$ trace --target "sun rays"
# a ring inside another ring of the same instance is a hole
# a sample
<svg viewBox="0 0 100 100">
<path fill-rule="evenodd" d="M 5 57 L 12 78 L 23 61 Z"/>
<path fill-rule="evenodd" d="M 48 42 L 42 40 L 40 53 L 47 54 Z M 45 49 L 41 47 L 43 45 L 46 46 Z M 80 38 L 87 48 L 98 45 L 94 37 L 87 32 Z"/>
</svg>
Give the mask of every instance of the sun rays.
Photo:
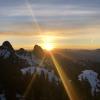
<svg viewBox="0 0 100 100">
<path fill-rule="evenodd" d="M 26 98 L 30 92 L 31 89 L 33 84 L 36 77 L 36 73 L 35 75 L 33 72 L 31 80 L 29 82 L 28 86 L 27 86 L 25 91 L 23 95 L 24 98 Z M 44 54 L 44 56 L 41 60 L 41 62 L 40 62 L 38 67 L 42 67 L 41 66 L 44 62 L 46 56 Z M 31 55 L 32 55 L 32 54 L 31 53 Z"/>
<path fill-rule="evenodd" d="M 32 23 L 34 27 L 34 23 L 36 27 L 39 34 L 41 33 L 41 29 L 39 23 L 38 24 L 36 17 L 35 19 L 35 15 L 33 11 L 32 6 L 29 1 L 30 0 L 25 0 L 27 9 L 28 9 L 30 14 L 32 17 Z"/>
<path fill-rule="evenodd" d="M 65 73 L 62 66 L 59 65 L 61 64 L 59 64 L 51 51 L 54 47 L 54 44 L 52 43 L 55 43 L 54 39 L 55 41 L 54 37 L 50 36 L 46 36 L 42 38 L 42 40 L 43 44 L 42 44 L 44 49 L 48 50 L 50 54 L 50 56 L 52 59 L 56 69 L 59 75 L 64 87 L 66 91 L 66 94 L 69 96 L 70 100 L 79 100 L 75 90 L 74 89 L 73 85 L 70 83 L 68 77 L 66 73 L 65 75 Z M 35 17 L 31 6 L 28 0 L 25 0 L 26 2 L 27 7 L 31 15 L 32 15 L 33 21 L 32 23 L 36 23 L 35 24 L 37 28 L 39 33 L 41 33 L 41 30 L 39 25 Z M 26 98 L 31 89 L 33 83 L 35 78 L 35 77 L 34 73 L 33 76 L 30 81 L 23 95 L 24 97 L 25 98 Z M 39 65 L 42 65 L 44 62 L 45 58 L 44 56 Z"/>
<path fill-rule="evenodd" d="M 75 91 L 73 86 L 70 82 L 68 77 L 66 73 L 65 75 L 65 73 L 62 66 L 60 66 L 60 65 L 57 61 L 52 52 L 50 52 L 50 55 L 52 59 L 58 73 L 62 82 L 68 96 L 69 96 L 70 100 L 80 100 L 77 95 L 76 91 Z"/>
<path fill-rule="evenodd" d="M 70 100 L 80 100 L 78 96 L 76 90 L 75 92 L 75 88 L 69 80 L 69 76 L 68 78 L 67 73 L 65 75 L 65 72 L 63 68 L 58 62 L 52 52 L 51 50 L 49 53 L 52 60 L 58 73 L 61 80 L 66 91 L 66 93 L 68 96 Z M 28 94 L 30 91 L 32 87 L 33 82 L 34 82 L 35 77 L 34 73 L 26 89 L 26 91 L 25 91 L 23 96 L 24 96 L 25 99 L 28 95 Z M 39 65 L 40 66 L 44 63 L 45 59 L 45 54 Z"/>
</svg>

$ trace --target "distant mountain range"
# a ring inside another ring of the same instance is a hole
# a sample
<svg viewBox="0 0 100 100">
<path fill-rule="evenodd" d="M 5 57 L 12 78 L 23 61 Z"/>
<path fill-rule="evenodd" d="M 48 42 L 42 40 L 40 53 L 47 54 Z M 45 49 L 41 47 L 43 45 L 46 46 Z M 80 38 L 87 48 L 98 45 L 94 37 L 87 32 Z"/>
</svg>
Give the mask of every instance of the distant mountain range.
<svg viewBox="0 0 100 100">
<path fill-rule="evenodd" d="M 52 60 L 48 52 L 44 51 L 40 46 L 36 45 L 34 46 L 32 50 L 28 51 L 23 48 L 18 49 L 20 50 L 15 50 L 9 41 L 4 41 L 0 47 L 0 99 L 3 100 L 52 100 L 69 100 L 68 96 L 66 93 L 63 85 Z M 70 50 L 68 49 L 60 50 L 61 49 L 53 51 L 52 52 L 57 60 L 62 66 L 61 66 L 69 78 L 68 82 L 70 82 L 70 84 L 74 84 L 78 91 L 80 95 L 81 100 L 99 100 L 100 94 L 100 49 L 92 50 Z M 27 95 L 24 95 L 24 92 L 28 89 L 27 88 L 29 89 L 29 93 L 25 93 Z"/>
<path fill-rule="evenodd" d="M 34 71 L 34 69 L 38 69 L 37 70 L 40 74 L 43 70 L 47 75 L 47 72 L 49 76 L 50 74 L 48 73 L 54 74 L 53 70 L 49 71 L 47 69 L 43 68 L 37 68 L 36 66 L 40 67 L 45 67 L 45 65 L 43 66 L 43 64 L 39 66 L 40 63 L 43 56 L 44 56 L 44 52 L 42 48 L 40 46 L 36 45 L 35 45 L 33 50 L 31 51 L 24 50 L 23 48 L 20 49 L 16 51 L 14 49 L 9 41 L 5 41 L 0 47 L 0 61 L 1 61 L 0 63 L 5 62 L 7 65 L 7 62 L 9 62 L 13 64 L 19 64 L 21 70 L 25 75 L 25 73 L 30 71 L 32 74 Z M 55 75 L 54 78 L 56 77 Z M 52 76 L 54 75 L 50 75 Z M 52 78 L 54 77 L 50 77 Z"/>
</svg>

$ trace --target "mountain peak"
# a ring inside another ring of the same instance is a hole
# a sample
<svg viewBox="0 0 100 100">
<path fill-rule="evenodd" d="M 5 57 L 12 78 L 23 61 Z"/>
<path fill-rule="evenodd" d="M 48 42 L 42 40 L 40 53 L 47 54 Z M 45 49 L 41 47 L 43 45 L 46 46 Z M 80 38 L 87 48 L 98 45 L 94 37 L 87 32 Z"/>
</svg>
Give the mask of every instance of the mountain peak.
<svg viewBox="0 0 100 100">
<path fill-rule="evenodd" d="M 14 53 L 14 50 L 10 42 L 8 41 L 4 41 L 2 45 L 2 46 L 8 50 L 9 51 L 13 53 Z"/>
<path fill-rule="evenodd" d="M 42 48 L 38 45 L 35 45 L 33 51 L 36 56 L 40 58 L 42 58 L 44 56 L 44 52 Z"/>
<path fill-rule="evenodd" d="M 10 57 L 12 54 L 13 56 L 15 52 L 12 46 L 9 41 L 4 41 L 2 45 L 0 47 L 0 58 L 5 58 L 5 59 Z"/>
</svg>

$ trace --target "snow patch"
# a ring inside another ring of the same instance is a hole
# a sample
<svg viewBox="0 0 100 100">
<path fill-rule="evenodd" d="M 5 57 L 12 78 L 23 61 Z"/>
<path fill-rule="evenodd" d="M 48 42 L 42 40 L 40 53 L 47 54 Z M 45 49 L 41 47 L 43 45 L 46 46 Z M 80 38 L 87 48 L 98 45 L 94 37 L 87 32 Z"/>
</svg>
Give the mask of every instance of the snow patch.
<svg viewBox="0 0 100 100">
<path fill-rule="evenodd" d="M 91 92 L 94 97 L 95 93 L 95 92 L 99 92 L 100 91 L 99 87 L 100 89 L 100 80 L 98 78 L 98 73 L 97 73 L 92 70 L 86 70 L 82 71 L 82 72 L 78 77 L 79 80 L 82 81 L 87 79 L 91 87 Z"/>
<path fill-rule="evenodd" d="M 40 76 L 43 71 L 45 76 L 48 75 L 48 78 L 51 83 L 53 79 L 57 82 L 59 81 L 58 77 L 56 76 L 53 70 L 49 71 L 49 70 L 45 68 L 36 67 L 32 66 L 34 67 L 29 67 L 21 69 L 22 73 L 25 74 L 28 72 L 32 74 L 36 72 L 36 74 L 37 72 Z"/>
</svg>

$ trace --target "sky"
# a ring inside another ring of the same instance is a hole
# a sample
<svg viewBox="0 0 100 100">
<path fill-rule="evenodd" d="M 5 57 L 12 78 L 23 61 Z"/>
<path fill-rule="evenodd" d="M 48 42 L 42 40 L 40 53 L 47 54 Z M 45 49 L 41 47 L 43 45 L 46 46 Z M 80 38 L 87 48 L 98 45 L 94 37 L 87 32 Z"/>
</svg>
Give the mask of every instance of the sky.
<svg viewBox="0 0 100 100">
<path fill-rule="evenodd" d="M 0 43 L 1 45 L 3 41 L 7 40 L 11 42 L 15 48 L 22 48 L 20 47 L 31 49 L 35 44 L 39 44 L 41 46 L 46 45 L 44 44 L 48 43 L 52 45 L 56 48 L 76 48 L 93 49 L 100 48 L 100 0 L 0 0 Z"/>
</svg>

